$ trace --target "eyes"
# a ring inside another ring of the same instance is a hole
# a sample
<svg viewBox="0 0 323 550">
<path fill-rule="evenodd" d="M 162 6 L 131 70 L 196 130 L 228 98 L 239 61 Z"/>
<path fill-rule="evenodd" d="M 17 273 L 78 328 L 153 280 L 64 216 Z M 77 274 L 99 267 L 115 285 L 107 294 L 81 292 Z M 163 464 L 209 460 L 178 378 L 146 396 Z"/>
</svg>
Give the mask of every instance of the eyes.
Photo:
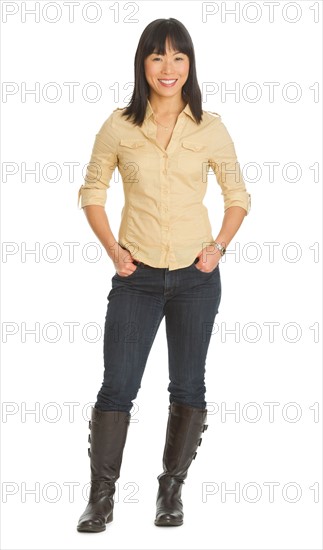
<svg viewBox="0 0 323 550">
<path fill-rule="evenodd" d="M 160 57 L 156 57 L 152 59 L 152 61 L 159 60 L 162 58 Z M 175 60 L 184 60 L 184 58 L 182 57 L 176 57 Z"/>
</svg>

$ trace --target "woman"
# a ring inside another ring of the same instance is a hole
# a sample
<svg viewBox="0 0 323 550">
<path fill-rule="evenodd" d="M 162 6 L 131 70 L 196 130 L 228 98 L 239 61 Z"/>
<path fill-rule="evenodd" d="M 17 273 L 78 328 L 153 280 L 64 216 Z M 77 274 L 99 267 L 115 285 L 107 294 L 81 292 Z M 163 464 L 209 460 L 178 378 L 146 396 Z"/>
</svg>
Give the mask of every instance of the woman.
<svg viewBox="0 0 323 550">
<path fill-rule="evenodd" d="M 190 35 L 182 23 L 173 18 L 155 20 L 145 28 L 140 38 L 135 58 L 135 85 L 131 101 L 127 108 L 114 110 L 96 136 L 87 175 L 79 193 L 88 222 L 113 262 L 116 270 L 109 293 L 104 335 L 104 379 L 91 414 L 90 429 L 91 487 L 88 505 L 79 520 L 77 531 L 102 532 L 113 518 L 115 483 L 119 476 L 133 401 L 137 395 L 149 353 L 160 323 L 165 315 L 169 363 L 169 410 L 163 461 L 163 471 L 158 477 L 156 526 L 178 526 L 183 524 L 182 486 L 206 426 L 205 363 L 213 324 L 220 303 L 221 293 L 219 261 L 250 209 L 250 198 L 243 181 L 232 140 L 219 114 L 202 111 L 200 88 L 197 81 L 194 50 Z M 125 199 L 117 242 L 111 231 L 105 211 L 106 192 L 113 173 L 117 165 L 122 177 Z M 223 194 L 225 214 L 220 230 L 214 240 L 206 208 L 202 203 L 206 191 L 208 167 L 213 169 Z"/>
</svg>

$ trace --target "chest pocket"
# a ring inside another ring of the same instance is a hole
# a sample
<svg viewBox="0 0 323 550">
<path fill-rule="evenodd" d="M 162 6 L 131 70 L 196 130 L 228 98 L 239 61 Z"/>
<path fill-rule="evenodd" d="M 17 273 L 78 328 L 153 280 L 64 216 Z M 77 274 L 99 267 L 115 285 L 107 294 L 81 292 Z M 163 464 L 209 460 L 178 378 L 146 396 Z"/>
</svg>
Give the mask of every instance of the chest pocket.
<svg viewBox="0 0 323 550">
<path fill-rule="evenodd" d="M 143 139 L 121 139 L 119 144 L 118 153 L 118 165 L 120 173 L 124 182 L 130 184 L 139 182 L 140 178 L 140 169 L 144 169 L 147 165 L 146 159 L 149 155 L 147 149 L 147 142 Z"/>
<path fill-rule="evenodd" d="M 123 139 L 122 139 L 120 141 L 120 146 L 123 147 L 132 149 L 136 149 L 145 145 L 146 141 L 144 140 Z"/>
<path fill-rule="evenodd" d="M 203 144 L 192 141 L 187 140 L 183 140 L 180 145 L 180 148 L 178 156 L 178 168 L 187 173 L 196 177 L 203 177 L 203 173 L 205 172 L 208 160 L 207 155 L 207 148 L 206 144 Z"/>
<path fill-rule="evenodd" d="M 193 142 L 184 140 L 186 141 L 182 141 L 181 146 L 182 144 L 182 148 L 187 149 L 193 151 L 199 151 L 205 147 L 205 145 L 201 144 L 197 144 Z"/>
</svg>

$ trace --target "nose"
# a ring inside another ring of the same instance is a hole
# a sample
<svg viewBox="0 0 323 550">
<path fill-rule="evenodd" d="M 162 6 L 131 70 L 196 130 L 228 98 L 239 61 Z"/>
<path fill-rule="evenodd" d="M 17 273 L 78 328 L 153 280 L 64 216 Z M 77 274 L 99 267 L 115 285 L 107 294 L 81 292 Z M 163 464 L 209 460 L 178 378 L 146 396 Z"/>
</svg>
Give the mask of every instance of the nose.
<svg viewBox="0 0 323 550">
<path fill-rule="evenodd" d="M 170 59 L 169 61 L 165 60 L 164 61 L 162 71 L 162 73 L 169 74 L 167 73 L 172 73 L 173 68 L 172 63 L 173 63 Z"/>
</svg>

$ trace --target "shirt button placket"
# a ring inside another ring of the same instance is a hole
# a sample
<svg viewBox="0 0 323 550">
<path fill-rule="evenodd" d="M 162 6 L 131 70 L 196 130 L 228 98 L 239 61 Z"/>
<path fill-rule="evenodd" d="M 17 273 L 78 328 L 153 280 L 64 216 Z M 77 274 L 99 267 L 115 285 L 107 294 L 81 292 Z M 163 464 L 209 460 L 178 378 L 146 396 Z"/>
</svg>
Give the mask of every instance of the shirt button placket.
<svg viewBox="0 0 323 550">
<path fill-rule="evenodd" d="M 163 155 L 163 162 L 161 195 L 161 227 L 162 231 L 163 259 L 163 263 L 168 264 L 169 258 L 168 259 L 169 251 L 169 203 L 168 205 L 169 197 L 169 181 L 167 176 L 168 174 L 168 156 L 165 152 Z"/>
</svg>

